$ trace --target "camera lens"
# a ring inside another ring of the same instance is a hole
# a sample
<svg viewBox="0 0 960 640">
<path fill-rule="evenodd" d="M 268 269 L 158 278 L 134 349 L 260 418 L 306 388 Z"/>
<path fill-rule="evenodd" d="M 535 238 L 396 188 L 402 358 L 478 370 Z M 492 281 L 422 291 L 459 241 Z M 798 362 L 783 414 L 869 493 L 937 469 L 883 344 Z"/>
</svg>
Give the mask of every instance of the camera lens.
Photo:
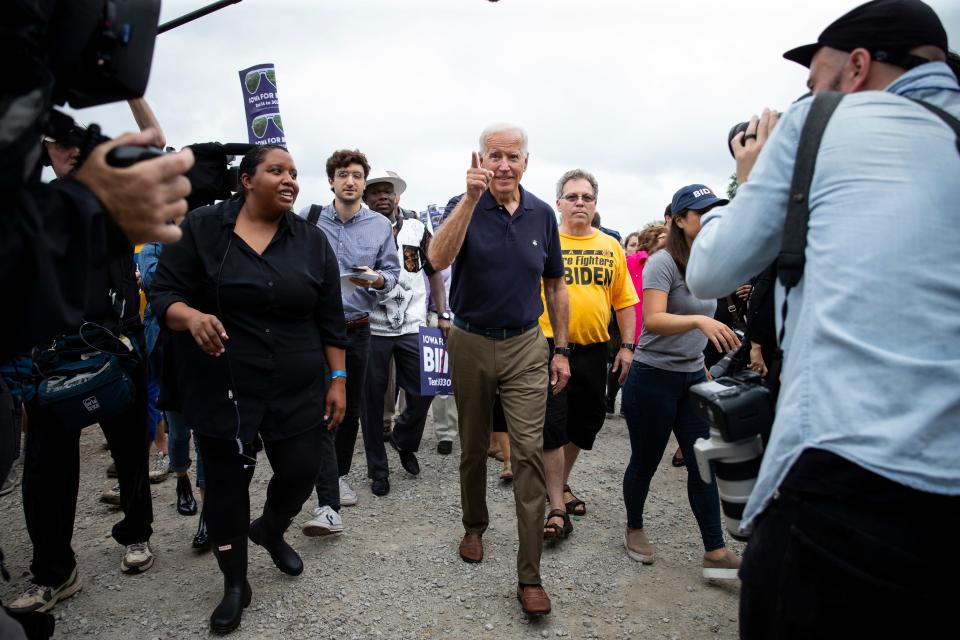
<svg viewBox="0 0 960 640">
<path fill-rule="evenodd" d="M 749 122 L 742 122 L 733 126 L 730 130 L 728 134 L 728 149 L 731 155 L 731 156 L 735 157 L 732 145 L 734 137 L 741 132 L 746 132 Z"/>
</svg>

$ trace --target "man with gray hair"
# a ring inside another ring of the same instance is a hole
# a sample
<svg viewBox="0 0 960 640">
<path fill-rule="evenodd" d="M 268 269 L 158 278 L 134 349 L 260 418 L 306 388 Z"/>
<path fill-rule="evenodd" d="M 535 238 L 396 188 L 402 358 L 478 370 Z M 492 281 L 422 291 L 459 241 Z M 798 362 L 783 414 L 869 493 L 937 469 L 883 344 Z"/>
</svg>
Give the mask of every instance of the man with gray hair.
<svg viewBox="0 0 960 640">
<path fill-rule="evenodd" d="M 619 382 L 623 384 L 633 359 L 635 323 L 633 307 L 639 300 L 627 268 L 625 254 L 619 242 L 608 234 L 592 226 L 596 216 L 598 186 L 594 175 L 580 169 L 565 172 L 557 184 L 557 208 L 561 216 L 559 231 L 564 277 L 572 311 L 569 326 L 570 367 L 571 375 L 567 385 L 560 393 L 548 395 L 544 428 L 544 466 L 550 506 L 543 532 L 544 539 L 561 540 L 573 530 L 570 516 L 586 516 L 586 504 L 574 495 L 568 483 L 573 466 L 581 450 L 590 450 L 605 420 L 606 370 L 608 353 L 610 308 L 614 309 L 621 336 L 620 347 L 611 367 L 614 372 L 619 371 Z M 552 348 L 555 333 L 548 314 L 542 314 L 539 323 Z"/>
<path fill-rule="evenodd" d="M 492 409 L 498 388 L 511 442 L 519 541 L 517 597 L 527 615 L 545 615 L 552 609 L 549 597 L 541 585 L 542 521 L 545 486 L 543 459 L 543 425 L 548 389 L 560 394 L 569 378 L 567 335 L 568 305 L 557 223 L 551 207 L 521 187 L 520 182 L 528 164 L 527 135 L 518 126 L 502 124 L 486 128 L 480 138 L 480 153 L 474 152 L 466 178 L 466 192 L 432 242 L 429 252 L 432 265 L 439 270 L 453 264 L 451 299 L 455 323 L 448 340 L 453 387 L 459 413 L 461 450 L 460 473 L 464 534 L 458 551 L 465 562 L 480 562 L 484 556 L 481 537 L 489 523 L 486 501 L 486 460 Z M 540 294 L 541 282 L 555 340 L 553 357 L 537 320 L 545 308 Z"/>
</svg>

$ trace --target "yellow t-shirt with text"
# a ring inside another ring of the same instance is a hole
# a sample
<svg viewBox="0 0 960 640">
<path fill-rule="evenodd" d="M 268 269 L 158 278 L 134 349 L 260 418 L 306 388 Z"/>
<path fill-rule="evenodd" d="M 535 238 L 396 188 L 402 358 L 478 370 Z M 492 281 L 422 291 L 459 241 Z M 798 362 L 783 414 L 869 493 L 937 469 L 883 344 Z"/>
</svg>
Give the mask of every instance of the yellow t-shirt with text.
<svg viewBox="0 0 960 640">
<path fill-rule="evenodd" d="M 595 229 L 590 236 L 574 236 L 560 233 L 561 252 L 564 264 L 564 279 L 567 286 L 570 313 L 569 322 L 569 341 L 573 344 L 585 345 L 609 341 L 608 326 L 611 306 L 617 310 L 635 305 L 639 300 L 627 269 L 624 251 L 616 239 Z M 553 332 L 546 309 L 546 301 L 543 297 L 544 311 L 539 320 L 542 331 L 549 338 L 553 337 Z"/>
</svg>

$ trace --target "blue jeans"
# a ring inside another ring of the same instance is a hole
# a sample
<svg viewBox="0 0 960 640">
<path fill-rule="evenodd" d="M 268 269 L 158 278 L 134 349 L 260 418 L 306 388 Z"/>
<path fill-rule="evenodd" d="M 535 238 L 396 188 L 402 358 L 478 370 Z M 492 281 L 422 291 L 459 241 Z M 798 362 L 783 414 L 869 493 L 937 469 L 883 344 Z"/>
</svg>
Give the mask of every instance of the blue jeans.
<svg viewBox="0 0 960 640">
<path fill-rule="evenodd" d="M 167 429 L 169 461 L 169 467 L 175 473 L 185 472 L 189 468 L 190 458 L 189 447 L 191 436 L 191 432 L 182 413 L 174 411 L 166 411 L 165 416 L 167 424 Z M 196 454 L 196 485 L 202 489 L 205 485 L 204 472 L 202 459 L 199 453 L 199 444 L 194 437 L 194 446 Z"/>
<path fill-rule="evenodd" d="M 724 547 L 720 518 L 719 494 L 715 480 L 707 483 L 701 479 L 695 460 L 693 445 L 697 439 L 708 437 L 709 425 L 693 414 L 687 398 L 688 387 L 705 380 L 705 372 L 701 370 L 691 373 L 669 371 L 634 362 L 623 387 L 622 406 L 626 420 L 631 444 L 631 458 L 624 474 L 623 492 L 627 515 L 627 526 L 632 529 L 644 528 L 643 511 L 651 480 L 663 456 L 671 431 L 675 434 L 686 462 L 688 500 L 701 532 L 705 550 L 710 551 Z"/>
</svg>

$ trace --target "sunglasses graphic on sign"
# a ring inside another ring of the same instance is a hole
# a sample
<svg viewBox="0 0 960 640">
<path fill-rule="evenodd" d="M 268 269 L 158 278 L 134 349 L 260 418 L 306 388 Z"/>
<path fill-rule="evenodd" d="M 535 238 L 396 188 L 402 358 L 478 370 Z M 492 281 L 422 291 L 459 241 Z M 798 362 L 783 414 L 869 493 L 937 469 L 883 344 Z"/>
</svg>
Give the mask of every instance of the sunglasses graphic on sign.
<svg viewBox="0 0 960 640">
<path fill-rule="evenodd" d="M 248 92 L 251 94 L 255 93 L 259 88 L 262 77 L 266 77 L 267 81 L 276 89 L 276 74 L 274 69 L 260 69 L 248 72 L 244 79 L 244 84 Z"/>
<path fill-rule="evenodd" d="M 283 129 L 281 117 L 279 113 L 259 115 L 253 119 L 251 127 L 256 137 L 260 138 L 264 137 L 270 121 L 272 120 L 275 126 L 283 133 Z"/>
</svg>

